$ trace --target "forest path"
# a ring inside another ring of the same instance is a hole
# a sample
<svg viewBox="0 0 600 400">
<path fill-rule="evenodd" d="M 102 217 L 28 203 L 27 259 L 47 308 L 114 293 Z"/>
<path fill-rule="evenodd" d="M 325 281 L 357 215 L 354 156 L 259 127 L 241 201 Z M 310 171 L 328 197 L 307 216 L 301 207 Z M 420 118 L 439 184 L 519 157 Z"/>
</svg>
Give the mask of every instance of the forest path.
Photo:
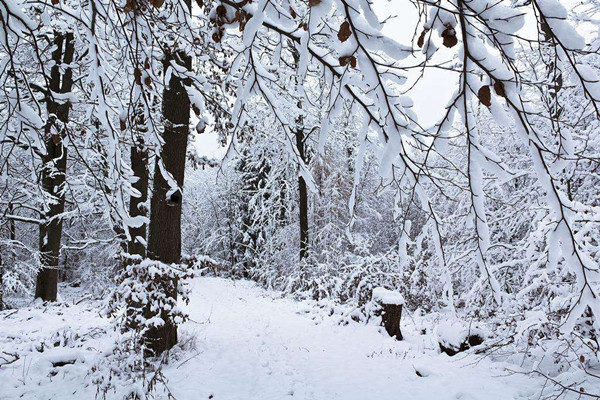
<svg viewBox="0 0 600 400">
<path fill-rule="evenodd" d="M 377 326 L 356 324 L 338 325 L 333 317 L 318 318 L 318 323 L 305 313 L 306 307 L 274 292 L 264 290 L 247 281 L 234 281 L 217 278 L 199 278 L 194 281 L 190 304 L 187 308 L 191 319 L 181 330 L 181 340 L 196 340 L 195 350 L 191 350 L 192 357 L 166 369 L 169 389 L 178 400 L 199 399 L 230 400 L 277 400 L 281 399 L 406 400 L 482 399 L 497 400 L 530 398 L 540 383 L 523 375 L 509 375 L 504 368 L 506 365 L 471 355 L 450 357 L 436 352 L 426 336 L 408 336 L 405 341 L 397 342 L 379 333 Z M 418 377 L 417 369 L 423 377 Z"/>
</svg>

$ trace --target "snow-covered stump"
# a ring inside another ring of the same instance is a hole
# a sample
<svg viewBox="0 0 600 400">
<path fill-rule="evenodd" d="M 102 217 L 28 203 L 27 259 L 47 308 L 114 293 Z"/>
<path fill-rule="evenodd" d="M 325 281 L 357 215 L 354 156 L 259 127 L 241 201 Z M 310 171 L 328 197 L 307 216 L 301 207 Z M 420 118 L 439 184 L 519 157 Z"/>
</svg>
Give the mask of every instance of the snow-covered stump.
<svg viewBox="0 0 600 400">
<path fill-rule="evenodd" d="M 486 336 L 482 330 L 471 326 L 462 321 L 454 320 L 448 320 L 440 323 L 437 328 L 438 343 L 441 351 L 447 355 L 452 356 L 460 352 L 466 351 L 472 347 L 477 346 L 483 343 Z"/>
<path fill-rule="evenodd" d="M 372 300 L 377 306 L 375 314 L 382 317 L 381 324 L 390 336 L 395 337 L 398 341 L 403 339 L 400 328 L 400 323 L 402 311 L 402 307 L 404 303 L 404 298 L 400 293 L 386 289 L 382 287 L 373 288 L 372 296 Z"/>
</svg>

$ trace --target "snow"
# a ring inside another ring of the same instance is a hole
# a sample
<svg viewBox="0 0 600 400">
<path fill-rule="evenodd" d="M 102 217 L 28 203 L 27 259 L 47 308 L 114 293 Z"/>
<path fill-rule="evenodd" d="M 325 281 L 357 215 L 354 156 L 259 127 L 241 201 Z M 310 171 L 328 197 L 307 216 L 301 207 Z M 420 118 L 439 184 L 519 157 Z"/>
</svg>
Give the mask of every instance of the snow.
<svg viewBox="0 0 600 400">
<path fill-rule="evenodd" d="M 463 321 L 452 319 L 448 319 L 439 323 L 436 330 L 439 343 L 443 344 L 444 346 L 458 349 L 461 345 L 467 341 L 468 337 L 476 335 L 482 338 L 486 336 L 482 330 L 469 325 Z"/>
<path fill-rule="evenodd" d="M 386 289 L 382 287 L 377 287 L 373 289 L 372 300 L 380 302 L 384 304 L 397 305 L 403 305 L 405 301 L 403 297 L 400 293 Z"/>
<path fill-rule="evenodd" d="M 34 301 L 30 307 L 0 312 L 0 364 L 13 359 L 13 354 L 17 354 L 20 358 L 14 362 L 0 367 L 0 399 L 61 399 L 94 398 L 95 386 L 83 385 L 93 359 L 100 356 L 99 351 L 112 341 L 108 333 L 112 332 L 107 320 L 99 317 L 97 308 L 87 302 L 76 305 L 65 302 L 50 306 L 46 306 Z M 78 347 L 72 347 L 77 342 Z M 66 364 L 59 367 L 59 363 Z"/>
<path fill-rule="evenodd" d="M 404 320 L 406 340 L 396 341 L 388 337 L 378 326 L 353 323 L 344 326 L 332 317 L 316 318 L 305 312 L 307 305 L 282 297 L 281 293 L 264 290 L 247 281 L 235 281 L 218 278 L 197 278 L 193 283 L 190 305 L 185 307 L 191 319 L 180 328 L 180 341 L 195 341 L 186 352 L 163 368 L 172 395 L 178 400 L 213 399 L 223 400 L 280 399 L 393 399 L 490 399 L 492 392 L 494 400 L 528 398 L 544 383 L 524 375 L 506 373 L 505 364 L 472 355 L 450 357 L 439 353 L 433 336 L 419 335 L 417 328 Z M 89 372 L 95 358 L 104 358 L 106 351 L 118 336 L 108 325 L 108 321 L 98 315 L 90 303 L 83 302 L 79 305 L 34 306 L 17 311 L 0 312 L 0 351 L 20 352 L 22 359 L 0 368 L 0 399 L 75 399 L 94 398 L 96 391 Z M 61 332 L 66 337 L 65 332 L 80 338 L 78 347 L 69 348 L 75 341 L 67 341 L 40 353 L 35 348 L 36 344 Z M 115 392 L 109 391 L 107 399 L 120 399 L 122 394 L 140 389 L 136 384 Z M 49 361 L 75 361 L 61 367 L 53 367 Z M 156 398 L 168 398 L 160 392 Z M 456 333 L 452 324 L 449 331 Z"/>
</svg>

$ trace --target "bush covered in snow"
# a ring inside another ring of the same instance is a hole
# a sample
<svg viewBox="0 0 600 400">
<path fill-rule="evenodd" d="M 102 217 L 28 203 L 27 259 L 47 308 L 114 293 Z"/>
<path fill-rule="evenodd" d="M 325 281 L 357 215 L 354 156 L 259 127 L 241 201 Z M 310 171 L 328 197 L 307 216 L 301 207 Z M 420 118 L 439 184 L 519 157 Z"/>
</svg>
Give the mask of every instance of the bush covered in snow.
<svg viewBox="0 0 600 400">
<path fill-rule="evenodd" d="M 189 292 L 185 281 L 193 276 L 192 271 L 181 265 L 169 265 L 155 260 L 145 259 L 138 263 L 133 262 L 127 265 L 117 274 L 116 281 L 117 285 L 107 303 L 106 311 L 109 316 L 117 317 L 122 332 L 134 332 L 141 337 L 148 329 L 168 323 L 178 325 L 184 322 L 187 317 L 178 304 L 175 292 L 184 303 L 189 301 Z"/>
</svg>

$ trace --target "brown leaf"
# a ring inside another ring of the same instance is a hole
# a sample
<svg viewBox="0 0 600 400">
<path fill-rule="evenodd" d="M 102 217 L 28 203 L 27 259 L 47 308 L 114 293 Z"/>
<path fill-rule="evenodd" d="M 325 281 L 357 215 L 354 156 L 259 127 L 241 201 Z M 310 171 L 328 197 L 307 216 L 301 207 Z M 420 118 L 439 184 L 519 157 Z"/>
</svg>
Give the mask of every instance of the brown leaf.
<svg viewBox="0 0 600 400">
<path fill-rule="evenodd" d="M 494 84 L 494 89 L 496 93 L 498 96 L 506 98 L 506 95 L 503 82 L 501 81 L 496 81 Z"/>
<path fill-rule="evenodd" d="M 144 80 L 144 82 L 147 87 L 151 87 L 152 85 L 152 81 L 150 77 L 151 76 L 146 76 Z"/>
<path fill-rule="evenodd" d="M 458 39 L 457 39 L 455 30 L 451 27 L 447 27 L 442 33 L 443 43 L 444 46 L 448 48 L 454 47 L 458 42 Z"/>
<path fill-rule="evenodd" d="M 248 14 L 245 10 L 241 9 L 240 9 L 236 11 L 236 12 L 234 20 L 237 20 L 239 23 L 239 31 L 242 32 L 244 31 L 248 18 Z"/>
<path fill-rule="evenodd" d="M 323 1 L 321 0 L 309 0 L 309 2 L 308 2 L 310 7 L 313 7 L 318 5 Z"/>
<path fill-rule="evenodd" d="M 59 0 L 52 0 L 52 5 L 55 5 L 59 4 Z"/>
<path fill-rule="evenodd" d="M 221 41 L 222 35 L 220 31 L 215 31 L 212 35 L 212 39 L 217 43 L 219 43 Z"/>
<path fill-rule="evenodd" d="M 290 14 L 293 19 L 296 19 L 297 15 L 296 11 L 290 6 L 289 10 Z"/>
<path fill-rule="evenodd" d="M 350 25 L 348 21 L 344 21 L 340 26 L 337 36 L 338 38 L 341 42 L 345 42 L 351 35 Z"/>
<path fill-rule="evenodd" d="M 585 357 L 582 355 L 579 356 L 579 361 L 582 363 L 586 362 L 585 361 Z"/>
<path fill-rule="evenodd" d="M 353 56 L 344 56 L 339 58 L 340 66 L 345 66 L 349 64 L 352 68 L 356 68 L 357 62 L 356 63 L 356 58 Z"/>
<path fill-rule="evenodd" d="M 491 105 L 491 95 L 490 86 L 488 85 L 483 85 L 479 90 L 477 95 L 481 103 L 488 107 L 492 106 Z"/>
<path fill-rule="evenodd" d="M 236 20 L 240 22 L 241 23 L 246 21 L 247 19 L 247 13 L 246 11 L 242 9 L 238 9 L 235 14 L 235 16 L 234 20 Z"/>
<path fill-rule="evenodd" d="M 200 114 L 200 110 L 198 106 L 194 104 L 193 103 L 192 108 L 196 116 L 199 116 Z"/>
<path fill-rule="evenodd" d="M 226 16 L 227 12 L 227 11 L 225 7 L 226 6 L 220 5 L 216 8 L 216 12 L 218 16 L 222 18 Z"/>
<path fill-rule="evenodd" d="M 124 12 L 127 13 L 131 12 L 134 8 L 135 4 L 135 0 L 128 0 L 126 4 L 123 9 Z M 60 1 L 58 0 L 52 0 L 52 4 L 56 4 Z"/>
<path fill-rule="evenodd" d="M 165 0 L 151 0 L 151 4 L 156 8 L 160 8 L 164 4 Z"/>
<path fill-rule="evenodd" d="M 203 1 L 204 0 L 196 0 L 197 5 L 201 8 L 202 8 L 204 4 Z"/>
<path fill-rule="evenodd" d="M 429 30 L 425 28 L 421 33 L 418 39 L 417 44 L 419 48 L 422 48 L 424 44 L 425 37 L 427 33 Z"/>
<path fill-rule="evenodd" d="M 139 68 L 135 68 L 134 71 L 134 80 L 136 84 L 141 85 L 141 78 L 142 74 L 140 69 Z"/>
<path fill-rule="evenodd" d="M 120 129 L 121 131 L 125 131 L 126 129 L 126 121 L 122 119 L 120 119 Z"/>
</svg>

